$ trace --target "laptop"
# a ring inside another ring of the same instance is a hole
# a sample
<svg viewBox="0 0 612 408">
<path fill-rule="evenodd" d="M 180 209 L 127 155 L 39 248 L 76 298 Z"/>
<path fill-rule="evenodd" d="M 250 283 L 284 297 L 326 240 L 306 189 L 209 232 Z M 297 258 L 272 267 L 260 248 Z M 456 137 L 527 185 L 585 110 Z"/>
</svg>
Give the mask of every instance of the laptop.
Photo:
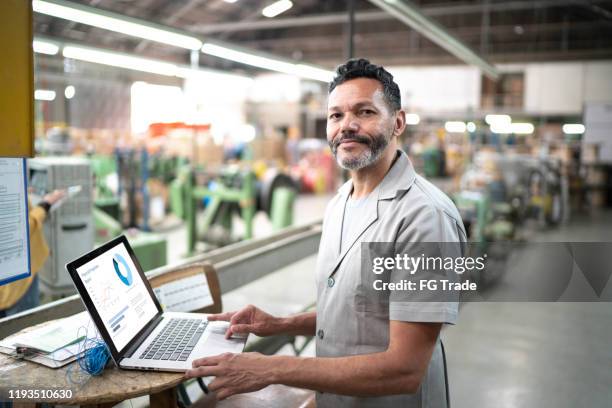
<svg viewBox="0 0 612 408">
<path fill-rule="evenodd" d="M 243 351 L 247 337 L 224 339 L 228 322 L 208 322 L 205 314 L 176 312 L 164 312 L 155 296 L 143 270 L 125 236 L 119 236 L 98 248 L 67 264 L 66 267 L 95 325 L 110 351 L 111 356 L 118 367 L 126 369 L 183 372 L 191 368 L 193 359 L 229 352 L 238 353 Z"/>
</svg>

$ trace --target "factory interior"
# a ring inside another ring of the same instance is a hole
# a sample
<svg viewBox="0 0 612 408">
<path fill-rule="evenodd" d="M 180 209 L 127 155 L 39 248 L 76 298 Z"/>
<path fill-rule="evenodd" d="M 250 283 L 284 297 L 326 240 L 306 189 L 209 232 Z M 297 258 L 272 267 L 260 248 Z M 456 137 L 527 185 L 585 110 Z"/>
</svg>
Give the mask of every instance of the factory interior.
<svg viewBox="0 0 612 408">
<path fill-rule="evenodd" d="M 352 58 L 365 58 L 390 72 L 399 88 L 406 125 L 396 142 L 419 175 L 441 190 L 460 215 L 470 250 L 506 266 L 475 277 L 483 291 L 504 291 L 516 281 L 535 282 L 540 271 L 534 253 L 550 247 L 570 248 L 570 275 L 593 288 L 577 292 L 560 290 L 556 296 L 462 298 L 456 322 L 442 325 L 440 336 L 444 346 L 444 404 L 425 400 L 402 406 L 472 408 L 612 407 L 612 261 L 612 47 L 612 0 L 2 0 L 0 6 L 0 32 L 9 63 L 0 69 L 0 130 L 0 178 L 5 158 L 23 157 L 30 218 L 29 286 L 22 298 L 3 306 L 2 290 L 26 280 L 6 280 L 8 268 L 0 273 L 0 408 L 24 403 L 66 406 L 279 407 L 378 406 L 322 403 L 317 389 L 279 384 L 217 401 L 201 378 L 181 378 L 177 374 L 116 369 L 110 355 L 96 374 L 85 369 L 80 356 L 88 356 L 86 344 L 53 368 L 58 359 L 51 353 L 34 362 L 24 359 L 10 337 L 90 309 L 67 265 L 123 235 L 165 312 L 233 312 L 251 304 L 277 317 L 317 310 L 317 259 L 326 209 L 352 174 L 340 167 L 329 142 L 328 89 L 337 67 Z M 279 356 L 317 357 L 323 331 L 310 334 L 249 335 L 243 351 Z M 0 180 L 0 270 L 13 256 L 11 189 Z M 37 269 L 32 219 L 37 209 L 45 216 L 41 231 L 48 252 Z M 13 389 L 69 389 L 70 398 L 19 396 Z M 580 266 L 589 262 L 599 272 L 595 283 L 586 272 L 578 278 Z M 63 198 L 49 204 L 48 197 L 59 189 Z M 10 309 L 29 297 L 30 303 L 22 310 Z M 579 247 L 596 256 L 581 260 Z M 543 273 L 555 281 L 556 266 Z M 26 153 L 13 141 L 24 138 Z M 121 280 L 118 260 L 111 259 Z"/>
</svg>

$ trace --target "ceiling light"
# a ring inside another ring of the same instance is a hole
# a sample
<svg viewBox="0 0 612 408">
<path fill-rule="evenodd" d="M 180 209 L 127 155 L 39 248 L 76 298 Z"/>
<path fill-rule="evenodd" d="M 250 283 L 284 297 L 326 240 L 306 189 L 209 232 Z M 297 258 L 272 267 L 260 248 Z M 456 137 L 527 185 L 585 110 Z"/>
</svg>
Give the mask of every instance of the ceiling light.
<svg viewBox="0 0 612 408">
<path fill-rule="evenodd" d="M 413 113 L 409 113 L 407 114 L 406 115 L 406 124 L 409 125 L 416 125 L 420 123 L 420 118 L 418 114 Z"/>
<path fill-rule="evenodd" d="M 53 43 L 39 40 L 34 40 L 33 43 L 33 48 L 34 52 L 39 53 L 50 55 L 56 55 L 59 51 L 59 46 Z"/>
<path fill-rule="evenodd" d="M 63 50 L 63 56 L 66 58 L 71 58 L 89 62 L 96 63 L 123 68 L 162 75 L 169 76 L 176 76 L 178 67 L 174 64 L 148 59 L 140 58 L 118 53 L 104 51 L 88 48 L 73 46 L 65 46 Z"/>
<path fill-rule="evenodd" d="M 476 128 L 476 126 L 474 122 L 468 122 L 466 126 L 467 131 L 471 133 L 475 132 Z"/>
<path fill-rule="evenodd" d="M 488 114 L 485 118 L 485 122 L 490 125 L 500 125 L 500 126 L 505 124 L 509 125 L 511 122 L 511 118 L 509 115 Z"/>
<path fill-rule="evenodd" d="M 511 133 L 518 134 L 532 134 L 534 131 L 534 127 L 535 126 L 530 123 L 511 123 L 510 127 Z"/>
<path fill-rule="evenodd" d="M 262 11 L 262 15 L 269 18 L 273 18 L 290 9 L 293 5 L 292 1 L 288 0 L 280 0 L 273 3 L 266 7 Z"/>
<path fill-rule="evenodd" d="M 333 72 L 320 68 L 305 64 L 293 64 L 295 67 L 293 74 L 303 78 L 315 79 L 324 82 L 330 82 L 333 78 Z"/>
<path fill-rule="evenodd" d="M 33 0 L 32 5 L 35 12 L 76 22 L 124 34 L 149 40 L 192 50 L 197 50 L 201 48 L 202 42 L 197 38 L 179 33 L 168 29 L 164 29 L 116 14 L 99 10 L 94 8 L 57 0 Z"/>
<path fill-rule="evenodd" d="M 445 123 L 445 130 L 450 133 L 462 133 L 466 131 L 466 125 L 464 122 L 458 121 L 449 121 Z"/>
<path fill-rule="evenodd" d="M 50 90 L 39 89 L 35 90 L 34 96 L 35 100 L 46 101 L 52 101 L 54 100 L 56 96 L 56 92 L 51 90 Z"/>
<path fill-rule="evenodd" d="M 490 130 L 494 133 L 503 134 L 507 134 L 512 132 L 511 125 L 510 123 L 495 123 L 495 122 L 490 124 Z"/>
<path fill-rule="evenodd" d="M 250 85 L 253 81 L 253 79 L 249 77 L 241 75 L 223 72 L 204 69 L 196 69 L 185 67 L 181 67 L 179 66 L 177 70 L 176 77 L 185 79 L 206 80 L 212 81 L 219 80 L 231 80 L 235 83 L 240 83 L 245 86 Z"/>
<path fill-rule="evenodd" d="M 238 1 L 236 0 L 223 0 L 224 2 L 229 3 L 235 3 Z"/>
<path fill-rule="evenodd" d="M 75 87 L 71 85 L 70 85 L 66 87 L 64 93 L 66 99 L 72 99 L 75 95 Z"/>
<path fill-rule="evenodd" d="M 563 132 L 566 134 L 582 134 L 584 133 L 586 129 L 584 125 L 582 124 L 564 124 L 562 128 Z"/>
<path fill-rule="evenodd" d="M 203 46 L 201 50 L 203 53 L 230 60 L 240 63 L 304 78 L 317 80 L 325 82 L 329 82 L 333 77 L 333 72 L 320 68 L 304 64 L 297 64 L 267 57 L 262 56 L 251 53 L 230 48 L 207 42 Z"/>
</svg>

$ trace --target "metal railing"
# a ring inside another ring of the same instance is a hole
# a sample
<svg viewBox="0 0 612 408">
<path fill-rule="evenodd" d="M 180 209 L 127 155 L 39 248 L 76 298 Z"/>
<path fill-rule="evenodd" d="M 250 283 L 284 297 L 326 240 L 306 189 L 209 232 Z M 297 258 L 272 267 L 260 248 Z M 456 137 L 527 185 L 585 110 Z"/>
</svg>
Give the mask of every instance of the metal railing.
<svg viewBox="0 0 612 408">
<path fill-rule="evenodd" d="M 285 229 L 267 237 L 245 241 L 217 249 L 185 259 L 178 263 L 154 269 L 146 273 L 148 278 L 165 274 L 179 267 L 198 262 L 210 262 L 217 271 L 220 283 L 221 293 L 226 293 L 271 273 L 289 264 L 314 254 L 317 252 L 321 235 L 321 220 L 302 226 L 292 227 Z M 4 338 L 25 328 L 46 321 L 66 317 L 79 312 L 85 310 L 79 294 L 71 296 L 30 309 L 21 313 L 0 319 L 0 338 Z"/>
</svg>

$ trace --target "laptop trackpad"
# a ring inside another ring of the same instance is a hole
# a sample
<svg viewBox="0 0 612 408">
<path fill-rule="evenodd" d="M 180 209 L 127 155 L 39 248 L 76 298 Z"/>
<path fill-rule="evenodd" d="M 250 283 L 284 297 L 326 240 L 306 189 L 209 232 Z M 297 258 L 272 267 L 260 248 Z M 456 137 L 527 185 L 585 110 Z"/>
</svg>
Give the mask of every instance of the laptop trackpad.
<svg viewBox="0 0 612 408">
<path fill-rule="evenodd" d="M 195 359 L 206 356 L 212 356 L 228 352 L 233 353 L 241 353 L 243 350 L 248 336 L 234 336 L 229 339 L 225 339 L 225 334 L 229 326 L 229 322 L 209 322 L 208 329 L 210 333 L 206 340 L 192 353 L 192 357 Z"/>
</svg>

